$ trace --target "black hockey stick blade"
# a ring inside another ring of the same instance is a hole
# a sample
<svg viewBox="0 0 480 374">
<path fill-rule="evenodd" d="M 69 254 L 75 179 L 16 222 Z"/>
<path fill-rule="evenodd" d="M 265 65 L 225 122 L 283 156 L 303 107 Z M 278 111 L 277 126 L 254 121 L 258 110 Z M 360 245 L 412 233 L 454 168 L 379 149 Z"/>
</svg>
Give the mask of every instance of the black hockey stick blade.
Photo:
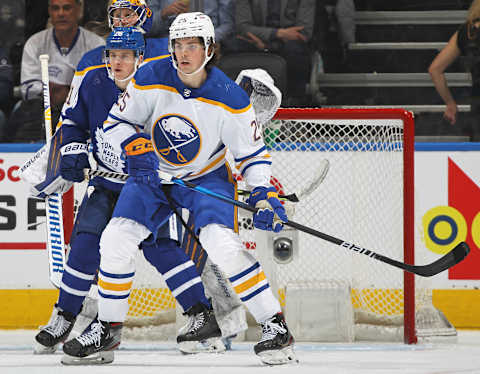
<svg viewBox="0 0 480 374">
<path fill-rule="evenodd" d="M 430 277 L 440 273 L 448 269 L 464 260 L 470 251 L 468 244 L 464 242 L 460 242 L 449 252 L 432 263 L 425 265 L 410 265 L 399 262 L 378 254 L 373 258 L 403 269 L 406 271 L 425 277 Z"/>
</svg>

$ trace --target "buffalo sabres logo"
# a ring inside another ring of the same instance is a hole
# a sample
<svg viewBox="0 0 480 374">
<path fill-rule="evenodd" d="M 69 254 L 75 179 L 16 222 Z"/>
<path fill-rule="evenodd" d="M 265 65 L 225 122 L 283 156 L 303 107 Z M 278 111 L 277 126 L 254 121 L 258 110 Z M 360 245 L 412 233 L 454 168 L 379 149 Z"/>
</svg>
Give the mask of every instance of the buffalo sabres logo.
<svg viewBox="0 0 480 374">
<path fill-rule="evenodd" d="M 182 166 L 188 164 L 194 160 L 199 153 L 201 145 L 201 138 L 198 130 L 192 122 L 187 118 L 178 114 L 167 114 L 157 119 L 152 129 L 152 139 L 156 150 L 160 157 L 170 164 L 177 166 Z"/>
</svg>

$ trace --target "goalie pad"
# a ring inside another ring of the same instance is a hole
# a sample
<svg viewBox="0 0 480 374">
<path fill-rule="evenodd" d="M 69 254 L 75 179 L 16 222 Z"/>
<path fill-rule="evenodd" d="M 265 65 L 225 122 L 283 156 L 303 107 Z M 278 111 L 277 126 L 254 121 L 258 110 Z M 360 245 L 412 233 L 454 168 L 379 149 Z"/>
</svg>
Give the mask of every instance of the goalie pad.
<svg viewBox="0 0 480 374">
<path fill-rule="evenodd" d="M 206 263 L 201 275 L 202 282 L 204 285 L 206 297 L 212 299 L 212 304 L 217 322 L 224 338 L 241 333 L 248 328 L 245 310 L 242 303 L 226 277 L 217 265 L 213 264 L 208 257 Z"/>
<path fill-rule="evenodd" d="M 257 122 L 262 125 L 263 125 L 270 121 L 277 111 L 281 104 L 282 98 L 282 93 L 274 84 L 273 78 L 263 69 L 247 69 L 241 71 L 236 79 L 236 83 L 246 91 L 249 96 L 256 115 Z"/>
</svg>

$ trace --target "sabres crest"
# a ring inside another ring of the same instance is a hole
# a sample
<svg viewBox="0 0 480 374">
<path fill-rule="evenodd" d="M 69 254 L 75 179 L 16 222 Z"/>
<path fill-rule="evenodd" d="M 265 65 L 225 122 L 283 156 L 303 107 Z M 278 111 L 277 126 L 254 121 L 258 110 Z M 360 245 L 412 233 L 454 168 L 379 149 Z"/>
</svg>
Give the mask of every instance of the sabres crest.
<svg viewBox="0 0 480 374">
<path fill-rule="evenodd" d="M 157 119 L 152 129 L 152 139 L 156 150 L 160 157 L 170 164 L 177 166 L 182 166 L 188 164 L 194 160 L 199 153 L 201 146 L 201 138 L 197 128 L 188 118 L 178 114 L 167 114 Z"/>
</svg>

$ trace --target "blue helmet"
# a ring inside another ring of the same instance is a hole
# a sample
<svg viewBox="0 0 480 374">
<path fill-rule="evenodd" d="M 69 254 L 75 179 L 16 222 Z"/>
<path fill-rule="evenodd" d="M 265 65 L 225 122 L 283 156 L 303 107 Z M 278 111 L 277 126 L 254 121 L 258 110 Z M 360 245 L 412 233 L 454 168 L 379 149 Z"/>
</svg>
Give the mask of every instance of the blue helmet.
<svg viewBox="0 0 480 374">
<path fill-rule="evenodd" d="M 141 56 L 143 56 L 145 51 L 145 43 L 143 33 L 136 28 L 132 27 L 118 27 L 113 30 L 106 39 L 105 54 L 105 62 L 109 77 L 114 80 L 115 78 L 110 66 L 110 50 L 133 50 L 135 53 L 135 58 L 136 60 L 134 69 L 131 75 L 123 79 L 117 79 L 117 81 L 125 81 L 133 77 L 141 62 Z"/>
<path fill-rule="evenodd" d="M 133 10 L 137 14 L 138 18 L 137 23 L 128 26 L 135 27 L 143 33 L 148 33 L 152 27 L 153 13 L 151 9 L 146 4 L 145 0 L 112 0 L 110 5 L 107 9 L 109 26 L 113 31 L 114 27 L 114 19 L 113 14 L 116 9 L 120 9 L 124 8 Z"/>
<path fill-rule="evenodd" d="M 116 49 L 127 49 L 136 51 L 137 56 L 143 55 L 145 51 L 145 41 L 143 35 L 140 31 L 135 28 L 131 27 L 118 27 L 113 30 L 108 36 L 106 42 L 105 51 Z"/>
</svg>

